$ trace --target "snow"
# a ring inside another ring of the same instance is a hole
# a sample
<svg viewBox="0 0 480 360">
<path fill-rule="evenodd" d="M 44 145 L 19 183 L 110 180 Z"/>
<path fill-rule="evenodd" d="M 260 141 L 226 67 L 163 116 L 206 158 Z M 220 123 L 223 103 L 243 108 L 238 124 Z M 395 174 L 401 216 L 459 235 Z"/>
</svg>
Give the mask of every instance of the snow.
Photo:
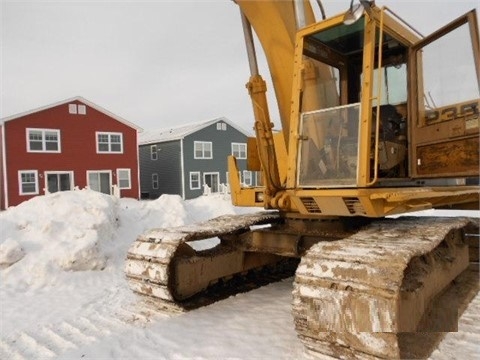
<svg viewBox="0 0 480 360">
<path fill-rule="evenodd" d="M 22 259 L 24 257 L 25 253 L 23 249 L 19 244 L 19 243 L 14 240 L 8 237 L 0 246 L 0 267 L 2 268 L 7 267 Z"/>
<path fill-rule="evenodd" d="M 203 196 L 184 202 L 179 196 L 165 195 L 154 201 L 139 201 L 131 199 L 119 199 L 88 190 L 80 190 L 40 196 L 0 213 L 0 305 L 1 309 L 0 336 L 0 359 L 261 359 L 300 359 L 308 357 L 296 335 L 290 311 L 292 278 L 238 295 L 194 311 L 175 315 L 159 312 L 148 302 L 133 293 L 128 287 L 124 276 L 125 256 L 136 237 L 149 229 L 179 226 L 209 219 L 220 215 L 252 212 L 250 208 L 235 208 L 224 195 Z M 449 334 L 432 354 L 432 359 L 455 358 L 470 359 L 479 351 L 480 333 L 477 319 L 480 307 L 479 295 L 466 312 L 468 321 L 464 331 Z M 462 213 L 447 212 L 452 216 L 465 215 L 478 217 L 478 212 Z M 437 214 L 426 211 L 425 215 Z M 476 324 L 472 326 L 472 315 Z"/>
</svg>

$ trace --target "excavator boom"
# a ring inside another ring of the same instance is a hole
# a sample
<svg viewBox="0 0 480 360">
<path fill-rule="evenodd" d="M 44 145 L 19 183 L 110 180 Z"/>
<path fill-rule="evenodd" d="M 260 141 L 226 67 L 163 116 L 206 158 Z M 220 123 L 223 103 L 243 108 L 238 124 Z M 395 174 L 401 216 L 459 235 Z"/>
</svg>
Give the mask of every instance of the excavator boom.
<svg viewBox="0 0 480 360">
<path fill-rule="evenodd" d="M 277 101 L 278 109 L 283 131 L 288 140 L 289 129 L 290 125 L 290 106 L 292 90 L 293 64 L 296 34 L 298 27 L 296 17 L 294 2 L 288 1 L 263 1 L 235 0 L 241 11 L 255 31 L 262 46 L 268 65 Z M 305 11 L 303 16 L 306 25 L 311 24 L 315 22 L 315 17 L 312 9 L 308 1 L 303 1 Z"/>
</svg>

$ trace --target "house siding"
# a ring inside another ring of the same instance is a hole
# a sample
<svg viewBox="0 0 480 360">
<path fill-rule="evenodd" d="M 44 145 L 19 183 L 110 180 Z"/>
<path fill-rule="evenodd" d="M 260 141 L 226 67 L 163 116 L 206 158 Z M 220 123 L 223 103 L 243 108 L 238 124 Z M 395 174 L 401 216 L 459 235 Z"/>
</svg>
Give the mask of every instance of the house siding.
<svg viewBox="0 0 480 360">
<path fill-rule="evenodd" d="M 140 146 L 140 174 L 141 182 L 140 186 L 142 195 L 142 198 L 156 199 L 163 194 L 175 194 L 182 195 L 181 180 L 181 145 L 180 140 L 158 143 L 154 143 Z M 151 180 L 154 173 L 158 174 L 158 178 L 159 184 L 158 189 L 153 189 Z M 157 160 L 151 160 L 151 145 L 157 145 Z"/>
<path fill-rule="evenodd" d="M 120 189 L 120 196 L 138 198 L 139 192 L 137 150 L 137 130 L 89 106 L 86 106 L 86 115 L 74 114 L 69 114 L 69 104 L 85 105 L 80 101 L 72 101 L 10 120 L 4 123 L 5 137 L 5 159 L 8 172 L 6 178 L 8 185 L 9 201 L 8 206 L 14 206 L 36 195 L 20 195 L 18 172 L 22 170 L 37 170 L 39 194 L 43 194 L 46 187 L 45 171 L 73 171 L 74 185 L 83 188 L 87 185 L 87 171 L 96 170 L 107 170 L 112 172 L 111 183 L 117 184 L 117 169 L 130 169 L 131 179 L 131 189 Z M 36 152 L 28 152 L 26 128 L 51 129 L 60 129 L 60 141 L 61 151 L 56 153 Z M 122 134 L 123 142 L 123 150 L 121 154 L 113 153 L 98 154 L 96 146 L 96 132 L 114 132 Z"/>
<path fill-rule="evenodd" d="M 231 155 L 231 143 L 246 143 L 247 139 L 246 135 L 227 124 L 226 130 L 217 130 L 216 123 L 213 124 L 185 137 L 184 142 L 184 166 L 185 198 L 189 199 L 197 197 L 203 194 L 203 174 L 207 172 L 219 172 L 219 184 L 227 184 L 226 174 L 228 170 L 228 156 Z M 212 159 L 195 159 L 194 152 L 194 141 L 199 141 L 212 142 Z M 190 190 L 190 172 L 200 172 L 201 188 L 197 190 Z M 237 164 L 241 170 L 246 169 L 246 160 L 238 159 Z"/>
<path fill-rule="evenodd" d="M 191 199 L 204 194 L 204 173 L 218 173 L 219 184 L 227 184 L 228 156 L 232 154 L 232 143 L 247 144 L 247 134 L 233 126 L 224 118 L 219 118 L 202 123 L 195 123 L 175 128 L 142 133 L 143 142 L 140 146 L 140 161 L 141 187 L 142 197 L 154 199 L 163 194 L 177 194 L 186 199 Z M 212 159 L 195 159 L 194 145 L 196 141 L 212 143 Z M 200 183 L 197 189 L 190 189 L 190 176 L 192 172 L 200 175 Z M 154 190 L 151 186 L 151 176 L 154 172 L 159 175 L 159 190 Z M 158 150 L 158 160 L 151 160 L 151 145 L 156 145 Z M 246 170 L 246 159 L 236 159 L 240 171 Z"/>
</svg>

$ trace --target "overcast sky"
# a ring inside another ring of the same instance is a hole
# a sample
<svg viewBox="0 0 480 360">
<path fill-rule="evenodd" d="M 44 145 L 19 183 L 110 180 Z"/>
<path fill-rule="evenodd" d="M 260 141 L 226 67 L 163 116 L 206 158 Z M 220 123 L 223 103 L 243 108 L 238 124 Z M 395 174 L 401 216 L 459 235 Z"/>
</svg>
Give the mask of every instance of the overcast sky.
<svg viewBox="0 0 480 360">
<path fill-rule="evenodd" d="M 245 84 L 248 80 L 249 72 L 238 6 L 232 0 L 134 1 L 44 1 L 1 1 L 0 25 L 1 53 L 0 81 L 1 89 L 0 118 L 27 111 L 76 96 L 80 96 L 147 130 L 167 127 L 224 116 L 246 129 L 252 128 L 253 114 Z M 480 0 L 377 0 L 377 5 L 386 5 L 425 35 L 473 8 L 479 12 Z M 346 10 L 350 4 L 349 0 L 322 0 L 328 17 Z M 261 74 L 267 79 L 268 74 L 265 68 Z M 277 118 L 276 111 L 271 110 L 272 116 Z"/>
</svg>

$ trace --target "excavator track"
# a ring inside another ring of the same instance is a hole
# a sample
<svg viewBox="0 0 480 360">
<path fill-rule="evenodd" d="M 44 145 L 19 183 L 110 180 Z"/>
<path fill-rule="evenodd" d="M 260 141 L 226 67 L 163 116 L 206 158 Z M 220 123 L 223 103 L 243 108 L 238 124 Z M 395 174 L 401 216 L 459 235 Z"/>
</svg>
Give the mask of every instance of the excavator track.
<svg viewBox="0 0 480 360">
<path fill-rule="evenodd" d="M 403 353 L 399 341 L 400 334 L 426 331 L 420 327 L 433 299 L 469 266 L 468 247 L 465 243 L 465 234 L 472 229 L 478 233 L 478 219 L 406 217 L 402 218 L 377 220 L 351 236 L 335 242 L 320 242 L 310 248 L 302 258 L 295 277 L 293 295 L 293 312 L 296 330 L 308 353 L 320 353 L 343 359 L 386 359 L 401 358 Z"/>
<path fill-rule="evenodd" d="M 171 311 L 182 311 L 186 308 L 197 307 L 187 300 L 202 292 L 220 280 L 230 279 L 235 275 L 276 263 L 282 259 L 276 255 L 266 254 L 259 256 L 249 255 L 229 245 L 221 244 L 212 249 L 201 251 L 196 251 L 186 243 L 218 237 L 235 236 L 250 231 L 251 226 L 271 224 L 281 220 L 277 212 L 260 212 L 259 213 L 240 215 L 225 215 L 201 223 L 171 228 L 152 229 L 140 236 L 130 247 L 127 256 L 125 271 L 129 286 L 134 292 L 153 298 L 158 307 Z"/>
</svg>

